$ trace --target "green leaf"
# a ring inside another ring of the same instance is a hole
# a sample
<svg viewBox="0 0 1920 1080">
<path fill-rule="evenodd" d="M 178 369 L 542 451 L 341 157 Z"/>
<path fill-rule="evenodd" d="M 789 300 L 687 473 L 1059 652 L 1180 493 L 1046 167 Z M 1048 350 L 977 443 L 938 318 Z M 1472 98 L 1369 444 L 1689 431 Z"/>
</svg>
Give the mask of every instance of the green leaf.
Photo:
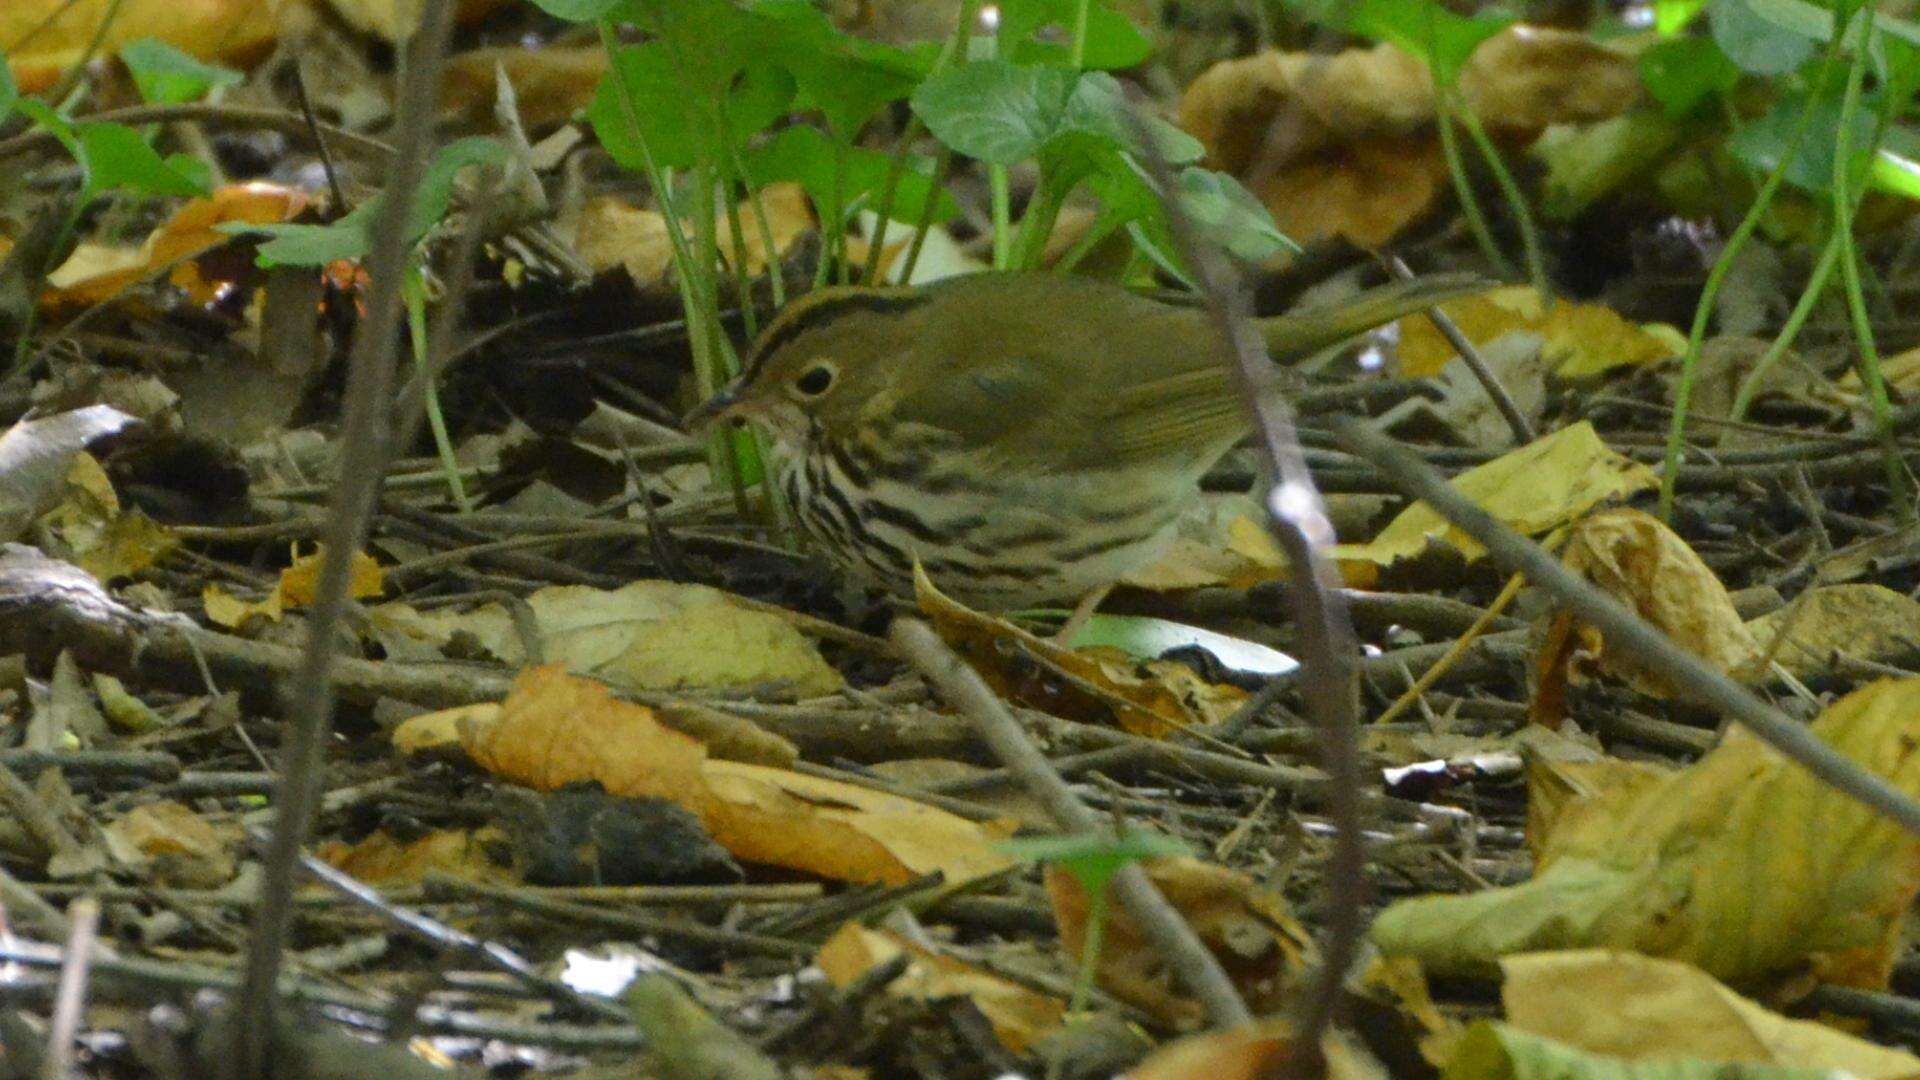
<svg viewBox="0 0 1920 1080">
<path fill-rule="evenodd" d="M 127 67 L 145 101 L 161 104 L 173 104 L 199 100 L 217 88 L 235 84 L 243 79 L 242 72 L 202 61 L 161 40 L 146 38 L 125 43 L 120 50 L 120 58 Z"/>
<path fill-rule="evenodd" d="M 1004 57 L 1023 64 L 1070 65 L 1072 35 L 1080 4 L 1087 3 L 1087 22 L 1081 66 L 1102 71 L 1132 67 L 1147 59 L 1153 47 L 1131 20 L 1109 6 L 1106 0 L 1004 0 L 999 5 L 1001 23 L 997 34 Z"/>
<path fill-rule="evenodd" d="M 533 4 L 548 14 L 568 22 L 577 23 L 594 22 L 614 14 L 627 0 L 530 0 Z"/>
<path fill-rule="evenodd" d="M 1172 651 L 1198 649 L 1207 652 L 1228 669 L 1263 675 L 1278 675 L 1300 667 L 1295 659 L 1265 645 L 1202 628 L 1152 617 L 1096 613 L 1087 619 L 1065 646 L 1076 649 L 1103 647 L 1116 649 L 1138 660 L 1154 660 Z"/>
<path fill-rule="evenodd" d="M 382 198 L 367 201 L 335 221 L 325 225 L 293 223 L 226 223 L 216 226 L 217 231 L 269 237 L 257 250 L 256 261 L 264 268 L 279 265 L 319 266 L 343 259 L 363 258 L 373 247 L 373 228 Z M 494 138 L 471 137 L 443 146 L 427 164 L 409 216 L 408 243 L 417 243 L 444 217 L 451 202 L 455 183 L 461 170 L 474 165 L 504 163 L 508 149 Z"/>
<path fill-rule="evenodd" d="M 52 134 L 67 150 L 71 156 L 84 165 L 83 152 L 76 129 L 73 123 L 37 98 L 21 96 L 14 101 L 15 108 L 36 125 Z"/>
<path fill-rule="evenodd" d="M 840 32 L 819 8 L 805 0 L 762 0 L 748 10 L 756 21 L 755 46 L 791 73 L 798 87 L 797 109 L 818 109 L 825 117 L 829 130 L 844 139 L 851 139 L 860 127 L 884 106 L 907 97 L 931 68 L 938 46 L 930 42 L 910 50 L 861 39 Z"/>
<path fill-rule="evenodd" d="M 680 58 L 667 42 L 658 41 L 620 49 L 600 82 L 588 110 L 588 118 L 604 148 L 615 161 L 629 170 L 645 172 L 648 151 L 656 168 L 681 168 L 725 158 L 730 139 L 736 142 L 765 127 L 786 111 L 795 90 L 790 75 L 767 63 L 756 63 L 730 76 L 727 128 L 723 130 L 718 109 L 689 107 L 699 93 L 690 90 Z M 715 88 L 708 103 L 722 92 Z"/>
<path fill-rule="evenodd" d="M 1745 72 L 1764 77 L 1783 75 L 1798 70 L 1814 53 L 1818 40 L 1785 21 L 1771 19 L 1750 0 L 1709 0 L 1708 7 L 1713 38 L 1728 59 Z"/>
<path fill-rule="evenodd" d="M 1231 175 L 1191 166 L 1178 176 L 1180 204 L 1203 240 L 1220 245 L 1236 257 L 1251 262 L 1262 262 L 1283 253 L 1301 251 L 1300 247 L 1278 228 L 1267 208 Z"/>
<path fill-rule="evenodd" d="M 1452 84 L 1472 52 L 1484 41 L 1515 21 L 1512 16 L 1498 13 L 1469 17 L 1456 14 L 1434 0 L 1297 0 L 1294 6 L 1311 19 L 1329 27 L 1392 43 L 1430 63 L 1443 83 Z"/>
<path fill-rule="evenodd" d="M 1696 37 L 1682 37 L 1659 42 L 1644 50 L 1639 61 L 1639 71 L 1644 84 L 1669 117 L 1677 119 L 1690 113 L 1703 102 L 1732 89 L 1738 82 L 1741 73 L 1714 41 Z"/>
<path fill-rule="evenodd" d="M 771 140 L 746 155 L 748 177 L 757 186 L 784 180 L 800 182 L 817 208 L 833 206 L 835 197 L 836 144 L 818 129 L 799 124 L 782 131 Z M 862 202 L 876 209 L 892 165 L 890 154 L 858 147 L 840 147 L 839 205 L 850 209 Z M 949 195 L 934 184 L 932 160 L 915 154 L 901 174 L 889 217 L 897 222 L 918 222 L 929 198 L 935 199 L 934 221 L 945 221 L 957 213 L 957 206 Z"/>
<path fill-rule="evenodd" d="M 1835 134 L 1840 126 L 1841 101 L 1838 91 L 1830 91 L 1817 98 L 1807 132 L 1785 173 L 1785 181 L 1805 191 L 1821 193 L 1832 192 L 1835 178 Z M 1783 93 L 1767 113 L 1739 129 L 1727 142 L 1729 153 L 1762 173 L 1772 170 L 1787 153 L 1793 132 L 1808 101 L 1806 93 Z M 1856 176 L 1868 167 L 1868 151 L 1876 123 L 1872 94 L 1864 96 L 1853 117 L 1849 140 L 1854 156 L 1848 167 Z"/>
<path fill-rule="evenodd" d="M 179 169 L 177 155 L 172 159 L 162 159 L 136 130 L 120 123 L 81 123 L 74 128 L 79 146 L 79 159 L 86 173 L 88 190 L 95 192 L 117 189 L 158 196 L 192 196 L 205 194 L 208 189 L 206 170 L 199 167 L 192 175 Z"/>
<path fill-rule="evenodd" d="M 1676 35 L 1683 30 L 1704 10 L 1707 0 L 1654 0 L 1655 28 L 1662 37 Z"/>
<path fill-rule="evenodd" d="M 1051 172 L 1062 166 L 1081 174 L 1095 170 L 1105 158 L 1124 150 L 1140 150 L 1135 122 L 1117 81 L 1103 72 L 1080 73 L 1060 68 L 1015 65 L 1005 61 L 984 61 L 955 68 L 928 78 L 913 95 L 913 106 L 933 134 L 956 151 L 992 164 L 1009 165 L 1037 156 Z M 1155 144 L 1153 150 L 1174 165 L 1198 160 L 1203 151 L 1198 141 L 1164 121 L 1141 114 L 1139 122 Z"/>
<path fill-rule="evenodd" d="M 20 98 L 20 94 L 9 65 L 0 58 L 0 121 L 4 121 L 12 112 Z"/>
<path fill-rule="evenodd" d="M 1090 893 L 1100 892 L 1116 871 L 1130 864 L 1149 858 L 1191 855 L 1192 849 L 1178 838 L 1143 830 L 1129 830 L 1117 836 L 1094 833 L 1012 839 L 995 844 L 997 849 L 1019 860 L 1057 864 L 1074 875 Z"/>
</svg>

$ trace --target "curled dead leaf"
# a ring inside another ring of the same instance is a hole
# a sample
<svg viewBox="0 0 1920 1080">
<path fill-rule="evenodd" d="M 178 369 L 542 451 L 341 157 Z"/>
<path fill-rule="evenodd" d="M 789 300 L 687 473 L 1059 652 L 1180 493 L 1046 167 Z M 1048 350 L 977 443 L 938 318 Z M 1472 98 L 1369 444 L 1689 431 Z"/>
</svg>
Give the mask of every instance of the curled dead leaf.
<svg viewBox="0 0 1920 1080">
<path fill-rule="evenodd" d="M 1146 874 L 1206 944 L 1255 1014 L 1284 1008 L 1289 990 L 1314 954 L 1312 939 L 1294 917 L 1285 899 L 1239 872 L 1189 857 L 1152 859 L 1142 864 Z M 1162 956 L 1129 914 L 1110 905 L 1099 957 L 1098 981 L 1107 991 L 1179 1028 L 1190 1029 L 1204 1020 L 1204 1009 L 1172 984 Z M 1077 962 L 1085 943 L 1090 914 L 1087 895 L 1074 875 L 1056 863 L 1048 865 L 1044 876 L 1066 955 Z"/>
<path fill-rule="evenodd" d="M 1428 129 L 1435 117 L 1434 82 L 1423 62 L 1391 44 L 1326 55 L 1271 52 L 1215 65 L 1189 86 L 1180 104 L 1179 122 L 1205 145 L 1211 164 L 1237 176 L 1270 208 L 1282 230 L 1301 242 L 1336 235 L 1375 248 L 1430 210 L 1443 186 L 1447 171 L 1438 141 Z M 1526 143 L 1549 124 L 1591 121 L 1619 114 L 1641 99 L 1640 77 L 1631 58 L 1580 34 L 1516 24 L 1482 43 L 1462 69 L 1459 90 L 1478 119 L 1509 142 Z"/>
<path fill-rule="evenodd" d="M 1920 842 L 1897 824 L 1833 789 L 1739 727 L 1693 766 L 1656 775 L 1640 768 L 1617 777 L 1582 766 L 1557 766 L 1576 777 L 1580 790 L 1565 793 L 1536 841 L 1538 871 L 1528 883 L 1459 897 L 1429 896 L 1397 902 L 1378 916 L 1371 934 L 1384 953 L 1416 958 L 1434 974 L 1490 971 L 1502 956 L 1546 949 L 1609 947 L 1686 961 L 1729 983 L 1747 983 L 1811 968 L 1821 980 L 1875 989 L 1887 984 L 1906 912 L 1920 889 Z M 1915 797 L 1920 789 L 1920 678 L 1874 683 L 1832 704 L 1811 726 L 1812 732 L 1840 753 Z"/>
</svg>

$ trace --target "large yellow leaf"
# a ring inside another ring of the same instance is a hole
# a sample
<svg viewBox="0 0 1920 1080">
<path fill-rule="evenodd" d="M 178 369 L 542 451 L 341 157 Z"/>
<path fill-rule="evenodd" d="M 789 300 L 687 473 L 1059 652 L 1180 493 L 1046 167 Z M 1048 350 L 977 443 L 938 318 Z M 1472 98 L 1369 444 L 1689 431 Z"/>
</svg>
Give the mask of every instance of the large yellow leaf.
<svg viewBox="0 0 1920 1080">
<path fill-rule="evenodd" d="M 1676 328 L 1665 324 L 1634 324 L 1605 306 L 1556 299 L 1550 309 L 1531 286 L 1509 286 L 1440 305 L 1471 343 L 1483 346 L 1509 333 L 1524 331 L 1541 335 L 1541 363 L 1560 377 L 1569 379 L 1595 376 L 1617 367 L 1646 365 L 1677 356 L 1684 351 L 1685 339 Z M 1425 315 L 1415 315 L 1399 320 L 1399 355 L 1405 375 L 1422 378 L 1436 374 L 1458 353 Z"/>
<path fill-rule="evenodd" d="M 1539 874 L 1527 884 L 1456 897 L 1421 897 L 1391 905 L 1374 924 L 1373 936 L 1385 953 L 1417 957 L 1432 970 L 1489 972 L 1501 956 L 1537 950 L 1595 947 L 1626 949 L 1686 961 L 1725 981 L 1744 982 L 1812 966 L 1827 981 L 1882 987 L 1890 971 L 1901 921 L 1920 886 L 1920 842 L 1901 827 L 1815 779 L 1742 729 L 1733 729 L 1722 745 L 1686 769 L 1583 795 L 1567 795 L 1537 841 Z M 1920 678 L 1874 683 L 1834 703 L 1811 728 L 1837 751 L 1917 797 L 1920 788 Z"/>
<path fill-rule="evenodd" d="M 1586 420 L 1536 440 L 1453 478 L 1452 486 L 1500 521 L 1523 534 L 1535 535 L 1572 520 L 1604 502 L 1658 486 L 1658 478 L 1651 470 L 1609 449 Z M 1399 514 L 1370 543 L 1337 546 L 1330 552 L 1336 559 L 1387 564 L 1423 551 L 1434 538 L 1446 541 L 1472 559 L 1484 554 L 1484 549 L 1424 503 L 1416 503 Z"/>
<path fill-rule="evenodd" d="M 1673 961 L 1599 949 L 1518 955 L 1502 960 L 1502 998 L 1510 1025 L 1588 1052 L 1628 1061 L 1670 1061 L 1679 1059 L 1820 1069 L 1868 1080 L 1913 1080 L 1920 1077 L 1920 1059 L 1903 1051 L 1882 1047 L 1813 1021 L 1787 1019 L 1738 994 L 1695 967 Z"/>
</svg>

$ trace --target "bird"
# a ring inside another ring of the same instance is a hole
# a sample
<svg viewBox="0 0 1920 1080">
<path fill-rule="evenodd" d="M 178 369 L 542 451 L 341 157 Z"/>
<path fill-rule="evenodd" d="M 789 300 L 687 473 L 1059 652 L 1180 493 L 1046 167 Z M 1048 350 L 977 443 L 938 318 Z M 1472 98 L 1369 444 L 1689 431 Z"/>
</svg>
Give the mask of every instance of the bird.
<svg viewBox="0 0 1920 1080">
<path fill-rule="evenodd" d="M 1180 516 L 1200 499 L 1199 479 L 1252 431 L 1252 414 L 1205 306 L 1086 277 L 1039 271 L 982 271 L 915 287 L 824 287 L 790 302 L 756 337 L 734 379 L 686 415 L 691 431 L 719 422 L 760 424 L 771 437 L 772 474 L 805 537 L 856 579 L 911 597 L 916 563 L 945 594 L 977 608 L 1002 610 L 1084 601 L 1157 557 L 1172 540 Z M 1412 312 L 1489 287 L 1474 274 L 1447 274 L 1383 285 L 1331 305 L 1256 320 L 1271 357 L 1283 364 L 1303 359 Z M 1268 393 L 1285 393 L 1286 371 L 1278 365 Z"/>
</svg>

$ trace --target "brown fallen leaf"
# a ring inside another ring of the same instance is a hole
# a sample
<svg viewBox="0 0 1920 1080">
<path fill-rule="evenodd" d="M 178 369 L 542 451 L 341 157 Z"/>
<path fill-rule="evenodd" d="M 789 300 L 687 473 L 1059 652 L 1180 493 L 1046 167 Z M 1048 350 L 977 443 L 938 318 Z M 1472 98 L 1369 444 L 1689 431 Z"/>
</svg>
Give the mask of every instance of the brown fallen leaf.
<svg viewBox="0 0 1920 1080">
<path fill-rule="evenodd" d="M 1871 989 L 1886 986 L 1907 911 L 1920 889 L 1920 842 L 1896 824 L 1822 783 L 1739 727 L 1691 767 L 1656 775 L 1634 769 L 1615 787 L 1605 773 L 1572 766 L 1580 791 L 1565 798 L 1535 839 L 1538 871 L 1529 883 L 1462 896 L 1431 896 L 1399 901 L 1380 913 L 1371 934 L 1387 955 L 1414 957 L 1435 974 L 1492 971 L 1501 957 L 1523 952 L 1590 947 L 1623 949 L 1688 962 L 1723 980 L 1741 985 L 1810 970 L 1821 980 Z M 1829 746 L 1915 797 L 1920 792 L 1920 679 L 1874 682 L 1831 705 L 1810 727 Z"/>
<path fill-rule="evenodd" d="M 1036 1040 L 1060 1027 L 1065 1015 L 1065 1002 L 969 965 L 959 959 L 918 946 L 895 934 L 848 922 L 827 941 L 815 956 L 815 962 L 835 987 L 846 988 L 869 970 L 904 953 L 912 958 L 904 974 L 887 985 L 887 995 L 920 1002 L 960 996 L 972 1002 L 987 1019 L 1002 1044 L 1017 1054 L 1025 1054 Z"/>
<path fill-rule="evenodd" d="M 637 288 L 644 290 L 665 286 L 672 271 L 672 240 L 665 218 L 656 211 L 638 208 L 610 195 L 590 200 L 583 207 L 575 229 L 575 244 L 585 264 L 597 274 L 619 266 L 625 269 Z M 763 274 L 771 261 L 786 257 L 796 243 L 815 227 L 815 217 L 802 187 L 794 182 L 776 182 L 761 188 L 759 206 L 749 199 L 734 208 L 741 224 L 737 249 L 732 217 L 724 211 L 716 213 L 717 244 L 720 257 L 730 265 L 739 254 L 749 275 Z M 760 226 L 759 208 L 766 210 L 767 231 L 775 246 L 771 259 Z M 691 237 L 691 223 L 683 223 L 682 232 Z M 897 252 L 901 244 L 888 245 Z"/>
<path fill-rule="evenodd" d="M 1315 953 L 1312 941 L 1281 895 L 1258 885 L 1244 874 L 1190 857 L 1150 859 L 1140 865 L 1214 955 L 1256 1015 L 1284 1008 L 1293 983 Z M 1163 957 L 1124 909 L 1110 904 L 1099 957 L 1098 983 L 1106 990 L 1177 1028 L 1190 1029 L 1205 1020 L 1204 1008 L 1174 987 Z M 1090 915 L 1087 895 L 1074 875 L 1057 864 L 1048 864 L 1044 877 L 1060 932 L 1062 950 L 1077 962 L 1086 941 Z"/>
<path fill-rule="evenodd" d="M 1384 44 L 1330 55 L 1269 52 L 1216 65 L 1190 84 L 1180 104 L 1179 123 L 1205 144 L 1211 165 L 1237 175 L 1268 206 L 1283 231 L 1302 242 L 1338 235 L 1364 247 L 1378 247 L 1430 210 L 1445 185 L 1446 165 L 1431 127 L 1435 117 L 1434 83 L 1424 64 L 1395 46 Z M 1518 24 L 1483 42 L 1461 70 L 1460 90 L 1467 107 L 1505 143 L 1525 145 L 1549 124 L 1593 121 L 1620 114 L 1641 99 L 1642 89 L 1633 59 L 1581 34 Z"/>
<path fill-rule="evenodd" d="M 942 637 L 1003 696 L 1072 717 L 1105 719 L 1135 734 L 1158 738 L 1190 726 L 1224 720 L 1248 695 L 1239 688 L 1205 681 L 1183 663 L 1144 665 L 1110 649 L 1069 649 L 990 615 L 974 611 L 943 595 L 916 564 L 916 593 L 920 607 Z M 1067 673 L 1070 679 L 1056 678 L 1025 657 L 1039 658 Z"/>
<path fill-rule="evenodd" d="M 499 830 L 490 826 L 477 830 L 453 829 L 434 831 L 406 842 L 381 829 L 352 845 L 333 840 L 318 846 L 317 857 L 366 884 L 386 888 L 419 885 L 429 873 L 441 873 L 464 880 L 497 883 L 513 883 L 517 878 L 509 868 L 495 861 L 490 853 L 506 851 L 508 837 Z"/>
<path fill-rule="evenodd" d="M 101 832 L 108 852 L 120 866 L 157 885 L 196 889 L 216 889 L 232 880 L 238 868 L 236 853 L 244 838 L 240 829 L 232 824 L 216 825 L 179 802 L 167 800 L 140 805 L 107 825 Z"/>
<path fill-rule="evenodd" d="M 1565 564 L 1666 634 L 1673 642 L 1722 672 L 1745 678 L 1753 675 L 1760 653 L 1756 639 L 1741 620 L 1724 585 L 1684 540 L 1655 517 L 1629 507 L 1596 512 L 1573 526 L 1562 556 Z M 1555 726 L 1563 716 L 1564 686 L 1577 676 L 1576 665 L 1587 662 L 1647 694 L 1670 698 L 1677 695 L 1671 684 L 1625 655 L 1608 649 L 1599 633 L 1561 608 L 1550 616 L 1545 642 L 1535 661 L 1534 720 Z"/>
<path fill-rule="evenodd" d="M 992 846 L 1015 828 L 1014 821 L 978 824 L 908 799 L 777 768 L 711 759 L 699 742 L 660 723 L 649 708 L 614 698 L 603 683 L 567 674 L 558 664 L 524 670 L 498 710 L 476 707 L 412 718 L 394 731 L 394 744 L 416 750 L 446 745 L 450 730 L 476 762 L 501 777 L 544 791 L 591 779 L 616 796 L 667 798 L 697 815 L 712 838 L 743 861 L 783 867 L 839 880 L 896 885 L 938 871 L 951 885 L 1001 871 L 1013 863 Z"/>
<path fill-rule="evenodd" d="M 532 130 L 560 124 L 586 109 L 606 65 L 605 50 L 598 45 L 569 45 L 547 42 L 535 49 L 521 46 L 492 46 L 463 51 L 446 59 L 439 88 L 441 110 L 469 123 L 490 124 L 497 99 L 496 72 L 503 69 L 513 88 L 521 123 Z"/>
<path fill-rule="evenodd" d="M 48 275 L 48 288 L 41 296 L 41 305 L 56 314 L 82 308 L 113 296 L 136 283 L 171 266 L 169 279 L 196 304 L 208 304 L 220 297 L 228 282 L 207 279 L 194 257 L 235 239 L 215 227 L 227 223 L 272 224 L 292 221 L 310 202 L 304 191 L 262 181 L 222 186 L 206 197 L 192 199 L 178 208 L 136 248 L 106 248 L 82 243 L 68 260 Z"/>
<path fill-rule="evenodd" d="M 1309 1065 L 1287 1019 L 1265 1019 L 1252 1025 L 1189 1036 L 1167 1044 L 1127 1073 L 1128 1080 L 1261 1080 L 1301 1069 Z M 1328 1080 L 1386 1080 L 1387 1075 L 1364 1049 L 1355 1048 L 1337 1030 L 1323 1038 L 1319 1064 Z"/>
</svg>

